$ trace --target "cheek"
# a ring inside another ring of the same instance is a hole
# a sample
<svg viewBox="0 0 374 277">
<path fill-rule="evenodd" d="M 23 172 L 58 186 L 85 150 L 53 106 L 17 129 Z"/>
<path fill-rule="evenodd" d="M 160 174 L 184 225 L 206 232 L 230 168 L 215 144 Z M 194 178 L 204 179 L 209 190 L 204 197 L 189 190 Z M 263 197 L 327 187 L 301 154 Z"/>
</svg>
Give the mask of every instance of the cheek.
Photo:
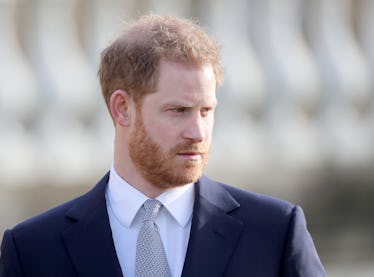
<svg viewBox="0 0 374 277">
<path fill-rule="evenodd" d="M 145 124 L 149 134 L 159 143 L 163 144 L 167 144 L 175 142 L 180 137 L 183 130 L 183 122 L 175 122 L 161 116 L 154 116 L 153 118 L 149 118 Z"/>
<path fill-rule="evenodd" d="M 209 119 L 208 119 L 205 125 L 205 129 L 207 137 L 208 138 L 210 139 L 212 136 L 214 124 L 214 117 L 213 117 Z"/>
<path fill-rule="evenodd" d="M 154 142 L 158 144 L 165 150 L 178 143 L 178 138 L 180 137 L 179 132 L 176 127 L 177 126 L 165 125 L 156 124 L 149 128 L 148 136 L 149 135 L 151 137 Z"/>
</svg>

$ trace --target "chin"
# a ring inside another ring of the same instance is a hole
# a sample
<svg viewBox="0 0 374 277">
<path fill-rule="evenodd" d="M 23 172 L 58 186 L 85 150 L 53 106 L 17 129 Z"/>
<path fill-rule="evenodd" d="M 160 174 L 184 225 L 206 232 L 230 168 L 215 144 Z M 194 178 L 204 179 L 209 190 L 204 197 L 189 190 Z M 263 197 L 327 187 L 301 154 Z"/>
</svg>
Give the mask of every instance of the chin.
<svg viewBox="0 0 374 277">
<path fill-rule="evenodd" d="M 194 169 L 193 170 L 189 169 L 191 170 L 186 170 L 182 177 L 180 178 L 183 179 L 184 179 L 184 184 L 193 183 L 194 183 L 200 178 L 202 174 L 202 170 L 198 170 Z"/>
</svg>

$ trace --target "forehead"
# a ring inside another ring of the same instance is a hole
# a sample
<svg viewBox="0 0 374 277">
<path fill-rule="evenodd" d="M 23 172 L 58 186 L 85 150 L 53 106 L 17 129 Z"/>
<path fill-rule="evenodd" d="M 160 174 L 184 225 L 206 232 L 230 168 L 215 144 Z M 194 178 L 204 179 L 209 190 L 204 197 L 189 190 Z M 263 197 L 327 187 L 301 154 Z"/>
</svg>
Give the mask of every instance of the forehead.
<svg viewBox="0 0 374 277">
<path fill-rule="evenodd" d="M 212 65 L 208 64 L 198 65 L 193 65 L 177 62 L 161 60 L 159 69 L 158 80 L 155 93 L 153 95 L 161 98 L 164 97 L 170 99 L 175 99 L 195 101 L 214 102 L 216 101 L 215 84 L 216 83 L 215 76 Z"/>
</svg>

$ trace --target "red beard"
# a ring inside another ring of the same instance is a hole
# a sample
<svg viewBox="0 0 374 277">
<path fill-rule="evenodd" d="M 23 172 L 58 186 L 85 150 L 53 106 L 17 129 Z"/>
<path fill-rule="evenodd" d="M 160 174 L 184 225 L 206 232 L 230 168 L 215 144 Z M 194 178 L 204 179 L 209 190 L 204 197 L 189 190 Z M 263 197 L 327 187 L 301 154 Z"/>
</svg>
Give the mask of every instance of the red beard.
<svg viewBox="0 0 374 277">
<path fill-rule="evenodd" d="M 148 134 L 143 123 L 140 113 L 137 113 L 135 129 L 130 135 L 129 152 L 131 158 L 135 166 L 146 180 L 155 186 L 163 189 L 180 186 L 190 183 L 196 182 L 200 177 L 206 165 L 210 148 L 208 143 L 194 143 L 184 142 L 179 144 L 167 151 L 163 151 L 160 145 L 154 142 Z M 202 158 L 196 159 L 185 159 L 178 157 L 178 153 L 200 153 Z"/>
</svg>

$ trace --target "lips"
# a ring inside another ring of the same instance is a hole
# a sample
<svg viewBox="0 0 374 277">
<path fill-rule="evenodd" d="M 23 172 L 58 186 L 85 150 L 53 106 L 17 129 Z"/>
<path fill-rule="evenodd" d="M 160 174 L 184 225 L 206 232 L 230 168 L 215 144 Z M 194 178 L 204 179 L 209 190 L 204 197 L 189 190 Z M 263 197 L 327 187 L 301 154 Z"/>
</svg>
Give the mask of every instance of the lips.
<svg viewBox="0 0 374 277">
<path fill-rule="evenodd" d="M 187 160 L 200 160 L 204 157 L 206 152 L 207 152 L 208 147 L 204 144 L 180 144 L 172 150 L 172 154 L 173 153 L 179 157 L 183 158 Z"/>
<path fill-rule="evenodd" d="M 203 155 L 202 154 L 201 152 L 180 152 L 182 153 L 178 153 L 177 155 L 182 156 L 188 158 L 199 158 Z"/>
</svg>

